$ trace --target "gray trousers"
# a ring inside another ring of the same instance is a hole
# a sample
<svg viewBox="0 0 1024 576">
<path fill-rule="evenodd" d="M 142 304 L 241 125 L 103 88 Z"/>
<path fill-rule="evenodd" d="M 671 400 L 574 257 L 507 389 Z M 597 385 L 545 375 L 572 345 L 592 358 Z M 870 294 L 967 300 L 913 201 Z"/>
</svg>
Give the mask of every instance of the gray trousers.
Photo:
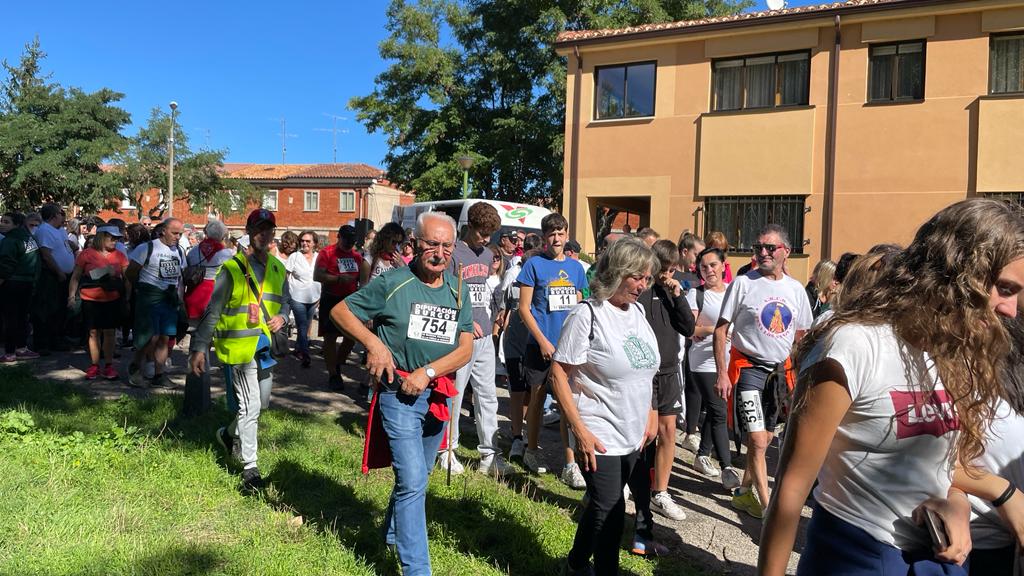
<svg viewBox="0 0 1024 576">
<path fill-rule="evenodd" d="M 467 384 L 472 380 L 474 413 L 478 439 L 478 450 L 483 458 L 497 453 L 497 435 L 498 429 L 497 414 L 498 404 L 495 381 L 495 352 L 492 338 L 488 335 L 474 340 L 471 361 L 456 372 L 456 386 L 458 393 L 453 402 L 454 412 L 451 430 L 453 446 L 458 445 L 460 410 Z"/>
<path fill-rule="evenodd" d="M 235 410 L 236 415 L 227 428 L 228 433 L 240 440 L 240 457 L 244 469 L 253 468 L 257 466 L 257 437 L 258 421 L 261 410 L 268 408 L 273 382 L 271 370 L 262 371 L 258 370 L 256 360 L 243 365 L 224 365 L 224 371 L 228 397 L 228 407 Z M 259 372 L 263 372 L 261 380 Z"/>
</svg>

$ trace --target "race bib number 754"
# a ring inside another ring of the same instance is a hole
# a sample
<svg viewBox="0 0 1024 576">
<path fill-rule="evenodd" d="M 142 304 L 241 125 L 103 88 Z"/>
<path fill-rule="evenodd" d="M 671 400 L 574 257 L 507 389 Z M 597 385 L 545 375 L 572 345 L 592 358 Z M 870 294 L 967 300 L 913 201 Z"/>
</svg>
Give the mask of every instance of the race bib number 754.
<svg viewBox="0 0 1024 576">
<path fill-rule="evenodd" d="M 407 338 L 429 342 L 454 345 L 456 340 L 458 325 L 458 311 L 454 308 L 430 304 L 412 303 L 407 333 Z"/>
</svg>

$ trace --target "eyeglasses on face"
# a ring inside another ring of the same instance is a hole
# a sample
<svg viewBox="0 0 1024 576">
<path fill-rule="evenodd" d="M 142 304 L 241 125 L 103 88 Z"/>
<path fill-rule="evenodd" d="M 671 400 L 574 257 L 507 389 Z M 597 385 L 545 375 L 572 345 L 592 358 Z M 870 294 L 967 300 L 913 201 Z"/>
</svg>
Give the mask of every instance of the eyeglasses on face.
<svg viewBox="0 0 1024 576">
<path fill-rule="evenodd" d="M 782 246 L 774 244 L 770 244 L 754 243 L 751 247 L 755 254 L 760 254 L 763 249 L 768 253 L 771 254 L 775 253 L 777 249 L 784 247 Z"/>
<path fill-rule="evenodd" d="M 428 250 L 437 251 L 440 247 L 446 252 L 451 252 L 454 246 L 454 242 L 447 242 L 443 243 L 438 241 L 421 239 L 418 239 L 418 241 L 426 245 Z"/>
</svg>

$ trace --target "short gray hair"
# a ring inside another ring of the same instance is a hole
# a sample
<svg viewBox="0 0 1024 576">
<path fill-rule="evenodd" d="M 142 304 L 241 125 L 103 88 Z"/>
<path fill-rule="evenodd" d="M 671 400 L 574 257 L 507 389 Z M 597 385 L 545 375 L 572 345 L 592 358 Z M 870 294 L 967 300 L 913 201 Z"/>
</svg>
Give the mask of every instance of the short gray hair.
<svg viewBox="0 0 1024 576">
<path fill-rule="evenodd" d="M 622 237 L 611 244 L 601 255 L 596 266 L 596 271 L 590 286 L 592 299 L 599 302 L 603 302 L 612 296 L 626 277 L 637 274 L 650 275 L 660 270 L 660 262 L 644 241 L 634 237 Z"/>
<path fill-rule="evenodd" d="M 788 249 L 792 249 L 792 245 L 788 233 L 785 228 L 778 224 L 770 223 L 765 226 L 759 231 L 758 236 L 765 236 L 770 234 L 774 234 L 778 236 L 782 244 Z"/>
<path fill-rule="evenodd" d="M 220 219 L 212 219 L 208 221 L 203 230 L 206 237 L 219 241 L 223 241 L 227 234 L 227 227 Z"/>
<path fill-rule="evenodd" d="M 450 216 L 443 212 L 429 211 L 419 213 L 416 222 L 415 237 L 420 238 L 424 237 L 425 228 L 425 224 L 428 219 L 436 219 L 447 223 L 452 228 L 453 240 L 457 234 L 457 225 L 454 219 Z"/>
</svg>

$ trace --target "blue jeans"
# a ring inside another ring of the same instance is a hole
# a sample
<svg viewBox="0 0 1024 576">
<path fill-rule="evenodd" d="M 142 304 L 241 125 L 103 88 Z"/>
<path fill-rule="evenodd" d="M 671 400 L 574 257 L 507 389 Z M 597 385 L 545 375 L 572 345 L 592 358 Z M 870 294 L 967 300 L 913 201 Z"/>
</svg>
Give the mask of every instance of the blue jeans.
<svg viewBox="0 0 1024 576">
<path fill-rule="evenodd" d="M 385 541 L 396 546 L 404 576 L 431 575 L 425 513 L 425 505 L 428 475 L 433 467 L 445 425 L 428 412 L 429 390 L 418 396 L 392 392 L 381 392 L 378 406 L 391 451 L 395 482 L 385 517 Z"/>
<path fill-rule="evenodd" d="M 296 351 L 308 353 L 309 349 L 308 331 L 317 305 L 316 303 L 302 303 L 291 300 L 291 309 L 295 319 L 296 329 Z"/>
</svg>

